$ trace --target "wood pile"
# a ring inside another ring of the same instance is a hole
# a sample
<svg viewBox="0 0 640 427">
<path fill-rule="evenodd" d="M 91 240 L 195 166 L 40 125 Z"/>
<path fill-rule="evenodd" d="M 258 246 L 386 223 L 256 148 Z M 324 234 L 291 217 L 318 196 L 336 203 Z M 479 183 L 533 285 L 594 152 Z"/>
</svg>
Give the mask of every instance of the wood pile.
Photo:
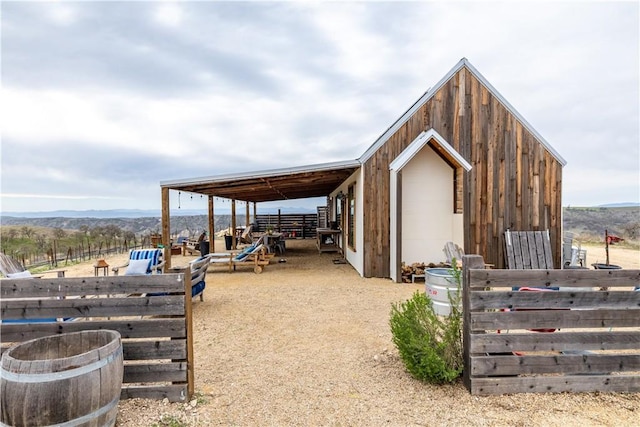
<svg viewBox="0 0 640 427">
<path fill-rule="evenodd" d="M 431 263 L 425 264 L 424 262 L 418 263 L 413 263 L 408 265 L 403 262 L 401 268 L 401 275 L 403 283 L 412 283 L 412 274 L 420 275 L 424 275 L 427 268 L 448 268 L 451 266 L 442 262 L 435 264 L 437 263 Z"/>
</svg>

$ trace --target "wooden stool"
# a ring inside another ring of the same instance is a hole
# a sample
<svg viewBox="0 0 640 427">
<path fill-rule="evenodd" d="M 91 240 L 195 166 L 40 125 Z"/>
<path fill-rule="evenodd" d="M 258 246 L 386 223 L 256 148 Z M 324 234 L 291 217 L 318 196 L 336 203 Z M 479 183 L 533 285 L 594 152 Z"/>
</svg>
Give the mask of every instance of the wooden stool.
<svg viewBox="0 0 640 427">
<path fill-rule="evenodd" d="M 109 264 L 103 259 L 99 259 L 94 266 L 94 276 L 98 276 L 100 271 L 98 270 L 103 269 L 103 273 L 104 277 L 109 275 L 108 270 Z"/>
</svg>

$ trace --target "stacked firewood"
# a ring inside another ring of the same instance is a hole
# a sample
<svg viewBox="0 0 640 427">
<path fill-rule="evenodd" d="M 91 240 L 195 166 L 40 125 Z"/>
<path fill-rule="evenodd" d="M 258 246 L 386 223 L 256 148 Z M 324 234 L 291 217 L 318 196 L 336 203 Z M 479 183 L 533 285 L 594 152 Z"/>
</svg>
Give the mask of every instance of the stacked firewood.
<svg viewBox="0 0 640 427">
<path fill-rule="evenodd" d="M 408 265 L 403 262 L 401 268 L 402 283 L 412 283 L 412 274 L 420 275 L 424 275 L 427 268 L 437 268 L 450 267 L 450 266 L 441 262 L 436 264 L 437 263 L 430 263 L 426 264 L 422 262 L 420 263 L 413 263 Z"/>
</svg>

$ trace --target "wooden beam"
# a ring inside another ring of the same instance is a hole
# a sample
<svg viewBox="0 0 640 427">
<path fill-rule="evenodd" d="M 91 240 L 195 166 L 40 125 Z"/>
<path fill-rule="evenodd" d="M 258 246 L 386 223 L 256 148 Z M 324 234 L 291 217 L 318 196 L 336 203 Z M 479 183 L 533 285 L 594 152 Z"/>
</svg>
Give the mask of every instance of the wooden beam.
<svg viewBox="0 0 640 427">
<path fill-rule="evenodd" d="M 255 224 L 257 221 L 257 203 L 255 202 L 253 202 L 253 220 Z"/>
<path fill-rule="evenodd" d="M 245 208 L 245 226 L 248 227 L 249 227 L 250 221 L 250 212 L 249 203 L 247 200 Z"/>
<path fill-rule="evenodd" d="M 215 224 L 214 203 L 213 196 L 208 196 L 208 221 L 209 235 L 210 249 L 210 253 L 215 253 Z"/>
<path fill-rule="evenodd" d="M 231 228 L 232 228 L 231 232 L 232 240 L 232 250 L 234 250 L 237 248 L 235 235 L 236 225 L 236 200 L 232 198 L 231 205 Z"/>
</svg>

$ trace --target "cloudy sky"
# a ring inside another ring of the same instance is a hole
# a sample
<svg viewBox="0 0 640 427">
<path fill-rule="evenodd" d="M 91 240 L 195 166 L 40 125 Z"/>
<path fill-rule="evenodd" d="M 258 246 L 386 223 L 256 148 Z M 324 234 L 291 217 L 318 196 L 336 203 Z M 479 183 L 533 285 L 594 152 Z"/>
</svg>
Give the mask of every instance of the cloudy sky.
<svg viewBox="0 0 640 427">
<path fill-rule="evenodd" d="M 160 181 L 356 159 L 414 102 L 465 56 L 489 81 L 568 162 L 564 170 L 563 205 L 581 206 L 640 201 L 639 106 L 639 2 L 225 2 L 205 1 L 183 2 L 150 1 L 114 2 L 1 2 L 1 167 L 1 208 L 3 212 L 73 209 L 160 209 Z M 181 195 L 182 209 L 206 208 L 205 200 Z M 172 209 L 177 207 L 176 195 L 172 196 Z"/>
</svg>

